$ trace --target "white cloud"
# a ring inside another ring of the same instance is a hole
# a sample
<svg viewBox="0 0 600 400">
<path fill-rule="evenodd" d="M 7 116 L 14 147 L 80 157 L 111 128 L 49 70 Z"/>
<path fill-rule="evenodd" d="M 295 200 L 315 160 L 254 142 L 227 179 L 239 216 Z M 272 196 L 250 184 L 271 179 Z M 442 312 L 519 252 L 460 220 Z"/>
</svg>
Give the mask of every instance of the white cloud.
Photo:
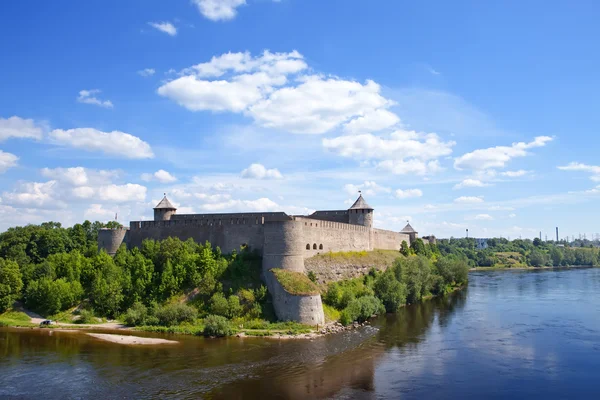
<svg viewBox="0 0 600 400">
<path fill-rule="evenodd" d="M 395 194 L 396 198 L 400 199 L 413 198 L 418 197 L 422 197 L 423 193 L 420 189 L 407 189 L 405 190 L 399 189 L 395 191 Z"/>
<path fill-rule="evenodd" d="M 580 171 L 587 172 L 592 174 L 591 179 L 595 181 L 600 181 L 600 166 L 594 166 L 576 162 L 572 162 L 565 166 L 559 166 L 558 169 L 566 171 Z"/>
<path fill-rule="evenodd" d="M 106 209 L 102 204 L 90 204 L 89 208 L 85 210 L 84 215 L 86 219 L 94 221 L 98 220 L 102 221 L 111 220 L 115 217 L 115 211 Z"/>
<path fill-rule="evenodd" d="M 17 189 L 11 192 L 3 192 L 2 197 L 3 203 L 5 203 L 16 207 L 39 208 L 65 208 L 65 203 L 56 199 L 55 198 L 57 182 L 53 180 L 46 182 L 22 182 L 17 185 Z"/>
<path fill-rule="evenodd" d="M 468 179 L 465 179 L 461 182 L 453 187 L 453 189 L 460 189 L 470 187 L 485 187 L 490 185 L 479 180 L 470 178 L 466 178 Z"/>
<path fill-rule="evenodd" d="M 136 201 L 143 202 L 146 196 L 147 188 L 141 185 L 128 183 L 123 185 L 117 185 L 113 184 L 99 187 L 97 190 L 98 199 L 106 201 L 121 202 Z"/>
<path fill-rule="evenodd" d="M 133 159 L 153 158 L 154 155 L 149 144 L 137 137 L 120 131 L 104 132 L 91 128 L 77 128 L 68 130 L 56 129 L 50 132 L 50 137 L 59 144 L 90 151 L 100 151 L 110 155 Z"/>
<path fill-rule="evenodd" d="M 540 136 L 535 138 L 532 142 L 526 143 L 522 142 L 514 143 L 510 146 L 499 146 L 483 149 L 479 149 L 461 156 L 455 159 L 454 167 L 459 170 L 466 169 L 481 170 L 493 168 L 503 168 L 510 161 L 514 158 L 527 156 L 529 154 L 527 150 L 538 147 L 543 147 L 554 138 L 547 136 Z"/>
<path fill-rule="evenodd" d="M 77 99 L 78 102 L 86 104 L 90 104 L 95 105 L 106 108 L 113 108 L 112 102 L 108 100 L 102 100 L 98 99 L 95 95 L 102 92 L 96 88 L 91 90 L 81 90 Z"/>
<path fill-rule="evenodd" d="M 483 220 L 490 221 L 495 219 L 491 216 L 492 215 L 487 214 L 479 214 L 474 217 L 475 220 Z"/>
<path fill-rule="evenodd" d="M 0 173 L 3 173 L 8 169 L 16 166 L 19 159 L 16 155 L 0 150 Z"/>
<path fill-rule="evenodd" d="M 389 128 L 399 123 L 400 119 L 397 115 L 385 109 L 377 109 L 354 119 L 344 125 L 344 130 L 348 133 L 353 133 L 351 134 L 374 132 Z"/>
<path fill-rule="evenodd" d="M 343 125 L 348 132 L 362 132 L 368 126 L 375 131 L 395 125 L 400 119 L 386 109 L 395 104 L 380 94 L 381 88 L 377 83 L 368 80 L 364 83 L 319 75 L 301 75 L 308 67 L 302 55 L 296 51 L 288 53 L 273 53 L 265 51 L 259 56 L 253 57 L 248 53 L 228 53 L 214 57 L 209 61 L 182 70 L 179 77 L 162 85 L 158 90 L 159 94 L 172 100 L 192 111 L 228 111 L 243 114 L 252 118 L 262 126 L 296 133 L 321 134 Z M 287 78 L 292 75 L 296 78 L 292 80 Z"/>
<path fill-rule="evenodd" d="M 513 213 L 512 213 L 508 215 L 509 219 L 510 217 L 511 219 L 516 217 L 517 215 Z"/>
<path fill-rule="evenodd" d="M 253 163 L 248 168 L 244 169 L 241 173 L 241 178 L 252 179 L 283 179 L 283 176 L 278 169 L 268 169 L 261 164 Z"/>
<path fill-rule="evenodd" d="M 391 188 L 380 185 L 373 181 L 364 181 L 364 183 L 356 185 L 354 184 L 348 184 L 344 185 L 344 190 L 350 195 L 355 196 L 360 191 L 367 196 L 374 196 L 380 193 L 391 193 L 392 189 Z M 354 201 L 356 200 L 351 200 L 351 205 Z"/>
<path fill-rule="evenodd" d="M 30 119 L 25 119 L 15 116 L 13 116 L 6 119 L 4 118 L 0 118 L 0 142 L 10 138 L 30 138 L 40 140 L 43 135 L 43 131 L 41 127 L 36 124 L 34 120 Z"/>
<path fill-rule="evenodd" d="M 200 13 L 207 18 L 214 21 L 224 21 L 233 19 L 237 14 L 237 8 L 246 4 L 246 0 L 192 0 L 192 3 L 196 5 Z"/>
<path fill-rule="evenodd" d="M 71 184 L 75 186 L 80 186 L 84 185 L 88 183 L 88 179 L 87 174 L 85 168 L 81 167 L 76 167 L 72 168 L 58 168 L 54 169 L 44 168 L 41 170 L 42 176 L 56 180 L 63 181 L 67 183 Z"/>
<path fill-rule="evenodd" d="M 149 68 L 145 68 L 145 69 L 137 71 L 138 74 L 143 77 L 149 77 L 155 74 L 155 69 Z"/>
<path fill-rule="evenodd" d="M 456 203 L 463 204 L 474 204 L 481 203 L 485 202 L 483 196 L 462 196 L 457 198 L 453 201 Z"/>
<path fill-rule="evenodd" d="M 154 180 L 156 180 L 161 183 L 171 183 L 177 181 L 177 178 L 168 172 L 162 169 L 157 171 L 153 174 L 147 173 L 145 173 L 141 175 L 141 179 L 147 182 Z"/>
<path fill-rule="evenodd" d="M 175 36 L 177 33 L 177 29 L 172 23 L 168 22 L 149 22 L 148 24 L 154 28 L 165 33 L 166 33 L 171 36 Z"/>
<path fill-rule="evenodd" d="M 530 171 L 522 170 L 517 170 L 515 171 L 506 171 L 501 173 L 502 176 L 511 177 L 509 178 L 521 177 L 526 175 L 530 173 Z"/>
<path fill-rule="evenodd" d="M 382 160 L 375 163 L 375 167 L 397 174 L 414 174 L 421 175 L 438 172 L 442 169 L 437 158 L 451 154 L 455 141 L 444 142 L 434 133 L 420 133 L 412 131 L 397 130 L 389 135 L 383 136 L 377 136 L 370 134 L 340 136 L 332 139 L 323 139 L 322 143 L 325 148 L 341 156 L 352 158 L 362 162 L 374 160 Z"/>
</svg>

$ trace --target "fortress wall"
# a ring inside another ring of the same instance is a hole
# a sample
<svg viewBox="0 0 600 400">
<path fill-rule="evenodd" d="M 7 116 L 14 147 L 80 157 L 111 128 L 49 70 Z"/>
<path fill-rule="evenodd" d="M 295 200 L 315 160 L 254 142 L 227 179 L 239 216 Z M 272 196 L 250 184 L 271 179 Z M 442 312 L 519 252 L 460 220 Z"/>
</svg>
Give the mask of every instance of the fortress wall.
<svg viewBox="0 0 600 400">
<path fill-rule="evenodd" d="M 268 271 L 273 268 L 278 268 L 291 270 L 304 273 L 305 271 L 304 267 L 303 240 L 303 231 L 302 223 L 297 221 L 292 220 L 283 222 L 271 222 L 264 225 L 263 274 L 267 275 Z"/>
<path fill-rule="evenodd" d="M 268 288 L 273 300 L 273 305 L 278 319 L 282 321 L 295 321 L 309 325 L 324 324 L 325 320 L 324 315 L 321 298 L 320 294 L 312 295 L 293 295 L 285 291 L 272 272 L 266 270 L 265 277 Z"/>
<path fill-rule="evenodd" d="M 347 223 L 349 222 L 349 217 L 348 210 L 329 210 L 325 211 L 316 211 L 312 214 L 308 216 L 308 218 L 334 222 Z"/>
<path fill-rule="evenodd" d="M 98 232 L 98 246 L 99 250 L 104 250 L 107 254 L 111 255 L 115 255 L 117 251 L 123 242 L 126 238 L 128 232 L 128 228 L 119 228 L 115 229 L 100 229 Z"/>
<path fill-rule="evenodd" d="M 174 214 L 171 216 L 171 220 L 203 220 L 207 222 L 214 222 L 219 223 L 220 220 L 222 224 L 236 224 L 238 220 L 245 220 L 249 221 L 253 220 L 255 224 L 276 221 L 286 221 L 292 218 L 283 212 L 273 212 L 263 213 L 257 212 L 259 213 L 234 213 L 212 214 Z"/>
<path fill-rule="evenodd" d="M 316 254 L 326 252 L 371 250 L 370 243 L 370 229 L 363 226 L 327 221 L 322 221 L 306 218 L 301 218 L 297 217 L 296 220 L 300 222 L 303 229 L 303 239 L 302 246 L 304 258 L 310 257 Z M 311 249 L 306 249 L 308 244 Z"/>
<path fill-rule="evenodd" d="M 164 240 L 169 237 L 175 237 L 185 240 L 191 238 L 202 244 L 208 241 L 215 247 L 219 246 L 223 253 L 230 253 L 234 250 L 238 251 L 241 245 L 245 244 L 261 252 L 263 251 L 264 235 L 264 224 L 255 222 L 255 218 L 236 219 L 232 225 L 230 220 L 225 221 L 221 220 L 214 221 L 198 220 L 143 221 L 131 222 L 128 243 L 129 247 L 140 247 L 144 239 Z"/>
<path fill-rule="evenodd" d="M 410 243 L 410 239 L 408 234 L 404 234 L 397 232 L 387 230 L 377 229 L 372 229 L 372 244 L 374 249 L 399 250 L 402 242 L 404 240 L 408 243 Z"/>
</svg>

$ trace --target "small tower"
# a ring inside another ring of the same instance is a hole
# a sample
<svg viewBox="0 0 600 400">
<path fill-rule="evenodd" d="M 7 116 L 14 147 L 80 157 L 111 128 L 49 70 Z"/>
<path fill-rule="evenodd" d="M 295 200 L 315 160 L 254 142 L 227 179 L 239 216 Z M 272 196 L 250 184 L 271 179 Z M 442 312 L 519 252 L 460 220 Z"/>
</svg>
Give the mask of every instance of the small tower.
<svg viewBox="0 0 600 400">
<path fill-rule="evenodd" d="M 164 197 L 154 208 L 154 221 L 165 221 L 170 220 L 172 215 L 176 213 L 176 209 L 170 202 L 167 198 L 165 193 Z"/>
<path fill-rule="evenodd" d="M 407 220 L 407 224 L 400 232 L 400 233 L 407 234 L 409 237 L 410 244 L 411 246 L 416 239 L 418 235 L 418 232 L 413 229 L 413 228 Z"/>
<path fill-rule="evenodd" d="M 348 211 L 349 215 L 349 224 L 361 225 L 372 229 L 373 223 L 373 213 L 374 209 L 368 205 L 362 196 L 361 193 L 358 198 Z"/>
</svg>

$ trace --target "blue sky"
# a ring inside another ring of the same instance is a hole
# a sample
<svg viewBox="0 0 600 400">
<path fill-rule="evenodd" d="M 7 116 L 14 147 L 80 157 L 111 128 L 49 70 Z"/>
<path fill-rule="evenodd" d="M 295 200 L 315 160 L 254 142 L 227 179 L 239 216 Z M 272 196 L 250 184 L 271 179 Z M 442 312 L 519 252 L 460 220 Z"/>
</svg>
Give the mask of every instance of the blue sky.
<svg viewBox="0 0 600 400">
<path fill-rule="evenodd" d="M 599 4 L 593 1 L 453 2 L 270 0 L 75 1 L 41 2 L 24 0 L 0 2 L 0 51 L 0 228 L 55 219 L 68 225 L 87 219 L 111 220 L 117 212 L 121 222 L 150 218 L 164 191 L 185 212 L 285 211 L 299 215 L 318 209 L 346 209 L 361 189 L 375 210 L 377 227 L 400 230 L 408 219 L 423 235 L 462 236 L 467 227 L 473 236 L 534 237 L 541 231 L 552 237 L 555 226 L 561 226 L 561 236 L 598 232 L 597 206 L 600 195 L 599 127 L 600 56 L 597 50 Z"/>
</svg>

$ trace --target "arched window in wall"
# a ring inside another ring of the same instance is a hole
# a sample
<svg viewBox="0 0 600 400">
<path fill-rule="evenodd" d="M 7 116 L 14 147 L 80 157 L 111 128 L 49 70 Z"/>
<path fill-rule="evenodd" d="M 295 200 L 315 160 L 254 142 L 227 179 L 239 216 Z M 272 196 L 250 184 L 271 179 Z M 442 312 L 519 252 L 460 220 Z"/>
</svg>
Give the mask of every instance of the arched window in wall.
<svg viewBox="0 0 600 400">
<path fill-rule="evenodd" d="M 307 250 L 310 250 L 310 244 L 307 244 L 306 247 Z"/>
<path fill-rule="evenodd" d="M 317 245 L 315 242 L 313 245 L 313 249 L 316 250 L 317 249 Z"/>
<path fill-rule="evenodd" d="M 320 250 L 323 250 L 323 244 L 320 244 L 319 247 Z"/>
</svg>

